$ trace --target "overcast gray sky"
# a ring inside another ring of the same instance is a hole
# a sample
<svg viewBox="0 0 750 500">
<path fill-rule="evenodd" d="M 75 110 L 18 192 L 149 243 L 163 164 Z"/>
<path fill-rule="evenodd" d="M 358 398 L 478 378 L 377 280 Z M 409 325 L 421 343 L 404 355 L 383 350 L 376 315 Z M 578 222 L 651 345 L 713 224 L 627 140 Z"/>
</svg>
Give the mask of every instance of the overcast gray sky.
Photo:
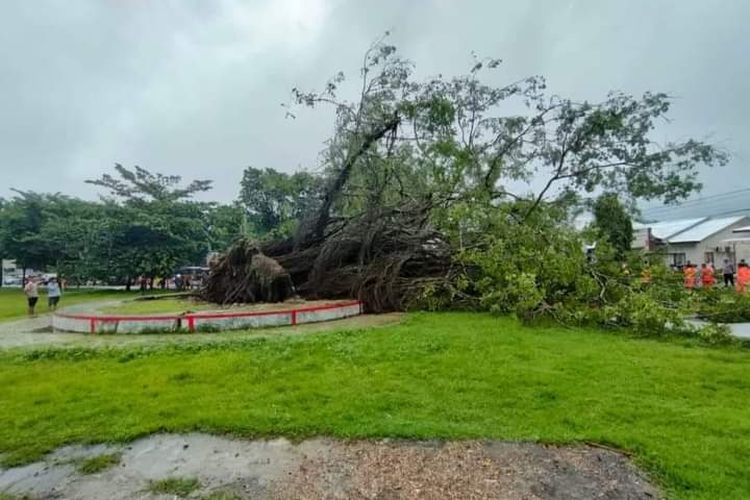
<svg viewBox="0 0 750 500">
<path fill-rule="evenodd" d="M 596 100 L 612 89 L 638 94 L 646 90 L 666 91 L 676 97 L 670 124 L 657 132 L 660 140 L 694 137 L 714 142 L 732 154 L 731 166 L 705 174 L 704 196 L 750 186 L 750 97 L 750 62 L 747 21 L 750 17 L 750 0 L 575 0 L 520 1 L 382 0 L 375 2 L 335 0 L 162 0 L 73 0 L 47 1 L 5 0 L 0 7 L 0 196 L 10 196 L 9 188 L 64 193 L 93 198 L 98 191 L 82 181 L 110 170 L 115 162 L 191 178 L 213 178 L 216 187 L 207 198 L 228 201 L 236 197 L 243 167 L 250 165 L 287 171 L 316 166 L 323 141 L 331 132 L 330 114 L 303 110 L 296 120 L 285 119 L 280 103 L 288 101 L 291 87 L 318 88 L 340 68 L 354 78 L 363 50 L 386 29 L 402 54 L 416 62 L 420 75 L 464 73 L 471 65 L 471 51 L 504 59 L 503 70 L 497 73 L 498 84 L 537 73 L 547 77 L 549 89 L 558 95 Z"/>
</svg>

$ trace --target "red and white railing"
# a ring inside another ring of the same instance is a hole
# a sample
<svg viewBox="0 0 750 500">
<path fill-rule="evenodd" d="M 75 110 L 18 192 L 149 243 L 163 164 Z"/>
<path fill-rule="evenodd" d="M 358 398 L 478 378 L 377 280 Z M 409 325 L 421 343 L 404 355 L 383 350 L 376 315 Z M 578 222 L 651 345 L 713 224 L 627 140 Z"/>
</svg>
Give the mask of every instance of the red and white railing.
<svg viewBox="0 0 750 500">
<path fill-rule="evenodd" d="M 358 315 L 362 313 L 362 303 L 358 301 L 346 301 L 314 306 L 266 311 L 213 312 L 209 311 L 192 313 L 161 315 L 109 315 L 90 313 L 57 312 L 52 316 L 53 330 L 95 334 L 100 333 L 181 332 L 212 331 L 293 325 L 334 320 Z"/>
</svg>

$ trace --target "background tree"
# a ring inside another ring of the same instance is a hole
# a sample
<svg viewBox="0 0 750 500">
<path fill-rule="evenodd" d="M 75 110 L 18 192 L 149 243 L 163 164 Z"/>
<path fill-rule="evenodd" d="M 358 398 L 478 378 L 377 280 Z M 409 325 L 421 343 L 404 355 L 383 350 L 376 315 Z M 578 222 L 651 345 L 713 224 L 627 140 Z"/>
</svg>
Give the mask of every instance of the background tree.
<svg viewBox="0 0 750 500">
<path fill-rule="evenodd" d="M 245 209 L 240 203 L 226 205 L 222 204 L 215 204 L 207 205 L 205 209 L 206 228 L 209 246 L 211 251 L 216 252 L 222 252 L 226 250 L 235 242 L 244 237 L 249 237 L 253 235 L 248 225 Z"/>
<path fill-rule="evenodd" d="M 2 205 L 0 216 L 0 245 L 6 258 L 14 259 L 23 268 L 25 277 L 26 270 L 30 268 L 41 270 L 55 261 L 55 249 L 45 237 L 42 230 L 51 205 L 56 204 L 61 200 L 61 195 L 45 195 L 32 192 L 16 191 L 16 196 Z"/>
<path fill-rule="evenodd" d="M 206 218 L 206 205 L 192 200 L 193 195 L 210 189 L 211 180 L 192 181 L 183 187 L 179 176 L 170 176 L 151 172 L 140 167 L 129 170 L 118 164 L 115 168 L 120 178 L 105 174 L 99 179 L 86 182 L 108 189 L 110 196 L 102 199 L 107 206 L 108 224 L 102 230 L 101 237 L 103 241 L 97 259 L 105 259 L 110 263 L 106 272 L 112 277 L 124 279 L 128 288 L 135 277 L 144 276 L 152 279 L 171 275 L 178 266 L 197 263 L 206 257 L 209 246 L 209 237 Z"/>
<path fill-rule="evenodd" d="M 179 265 L 202 263 L 209 249 L 223 251 L 234 241 L 248 234 L 243 208 L 239 206 L 197 202 L 190 199 L 195 194 L 209 188 L 209 181 L 195 181 L 182 188 L 179 177 L 151 173 L 141 167 L 131 171 L 117 165 L 121 180 L 108 175 L 90 183 L 108 188 L 109 193 L 96 203 L 57 194 L 43 194 L 19 191 L 15 197 L 0 204 L 0 248 L 4 257 L 14 259 L 23 267 L 55 271 L 72 283 L 83 283 L 94 280 L 110 283 L 131 283 L 136 276 L 161 277 L 170 276 Z"/>
<path fill-rule="evenodd" d="M 617 195 L 613 193 L 605 193 L 597 198 L 593 205 L 594 224 L 600 236 L 607 240 L 615 251 L 618 259 L 622 260 L 630 250 L 633 238 L 633 229 L 632 220 L 626 209 L 621 203 Z"/>
<path fill-rule="evenodd" d="M 44 220 L 41 229 L 41 239 L 45 241 L 50 251 L 50 259 L 46 264 L 69 281 L 80 283 L 100 276 L 99 272 L 107 263 L 96 259 L 99 249 L 101 227 L 107 223 L 106 215 L 101 204 L 64 196 L 59 196 L 52 200 L 45 209 Z"/>
<path fill-rule="evenodd" d="M 303 171 L 290 174 L 279 172 L 269 168 L 263 169 L 248 167 L 243 172 L 239 201 L 245 208 L 250 222 L 256 234 L 261 235 L 280 229 L 282 234 L 288 234 L 292 232 L 294 223 L 308 210 L 313 207 L 320 196 L 321 188 L 321 179 L 313 174 Z"/>
<path fill-rule="evenodd" d="M 211 190 L 212 180 L 193 180 L 186 186 L 180 188 L 181 177 L 151 172 L 138 166 L 130 170 L 120 164 L 115 164 L 115 169 L 120 178 L 104 173 L 100 179 L 85 181 L 88 183 L 106 188 L 112 196 L 133 204 L 149 202 L 159 202 L 166 203 L 184 201 L 192 198 L 194 194 Z"/>
</svg>

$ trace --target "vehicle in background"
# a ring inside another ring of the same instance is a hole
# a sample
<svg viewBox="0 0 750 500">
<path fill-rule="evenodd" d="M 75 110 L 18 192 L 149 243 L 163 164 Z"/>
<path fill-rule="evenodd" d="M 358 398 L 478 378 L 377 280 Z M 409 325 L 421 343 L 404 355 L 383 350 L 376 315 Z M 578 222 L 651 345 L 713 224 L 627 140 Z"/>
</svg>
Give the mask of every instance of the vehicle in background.
<svg viewBox="0 0 750 500">
<path fill-rule="evenodd" d="M 209 268 L 201 266 L 186 266 L 177 270 L 172 280 L 178 290 L 192 290 L 201 288 L 209 272 Z"/>
</svg>

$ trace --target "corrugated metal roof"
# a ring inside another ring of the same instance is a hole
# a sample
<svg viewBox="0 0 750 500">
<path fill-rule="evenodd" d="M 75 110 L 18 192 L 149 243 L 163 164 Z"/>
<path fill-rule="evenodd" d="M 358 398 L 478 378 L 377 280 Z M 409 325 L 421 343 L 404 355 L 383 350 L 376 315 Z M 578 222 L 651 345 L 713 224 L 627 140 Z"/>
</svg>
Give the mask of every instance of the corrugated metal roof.
<svg viewBox="0 0 750 500">
<path fill-rule="evenodd" d="M 668 240 L 672 237 L 697 225 L 707 220 L 704 216 L 703 218 L 675 220 L 651 223 L 637 223 L 632 226 L 637 230 L 651 228 L 652 236 L 661 240 Z"/>
<path fill-rule="evenodd" d="M 731 217 L 711 219 L 702 222 L 667 239 L 671 243 L 680 243 L 699 242 L 724 229 L 744 219 L 744 216 Z"/>
</svg>

